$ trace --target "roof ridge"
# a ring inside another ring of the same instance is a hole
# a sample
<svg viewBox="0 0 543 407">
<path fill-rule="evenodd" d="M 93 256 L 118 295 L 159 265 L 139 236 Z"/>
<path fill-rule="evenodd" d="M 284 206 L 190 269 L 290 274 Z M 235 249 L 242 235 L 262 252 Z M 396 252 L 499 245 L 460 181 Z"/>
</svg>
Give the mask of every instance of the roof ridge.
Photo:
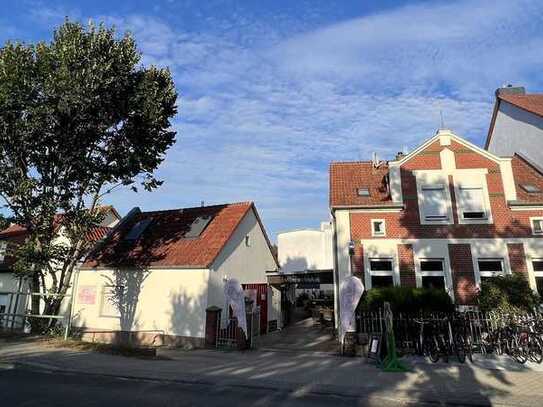
<svg viewBox="0 0 543 407">
<path fill-rule="evenodd" d="M 351 165 L 360 164 L 370 164 L 374 163 L 370 160 L 366 160 L 362 161 L 363 160 L 358 160 L 356 161 L 332 161 L 330 162 L 330 166 L 333 165 L 342 165 L 353 164 Z M 380 165 L 388 165 L 388 161 L 386 160 L 382 160 L 384 161 L 380 161 Z"/>
<path fill-rule="evenodd" d="M 185 207 L 169 209 L 158 210 L 150 211 L 142 211 L 141 214 L 156 214 L 163 213 L 180 211 L 184 210 L 199 209 L 203 209 L 220 207 L 241 206 L 249 206 L 253 204 L 253 201 L 243 201 L 239 202 L 227 203 L 202 206 Z"/>
</svg>

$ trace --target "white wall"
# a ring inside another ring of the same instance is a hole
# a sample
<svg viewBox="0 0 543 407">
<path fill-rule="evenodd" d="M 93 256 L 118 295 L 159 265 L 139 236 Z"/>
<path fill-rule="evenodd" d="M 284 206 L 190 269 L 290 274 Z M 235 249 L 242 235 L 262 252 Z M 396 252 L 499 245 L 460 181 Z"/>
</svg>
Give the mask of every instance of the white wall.
<svg viewBox="0 0 543 407">
<path fill-rule="evenodd" d="M 334 224 L 336 239 L 336 262 L 334 265 L 334 310 L 336 327 L 339 327 L 339 286 L 344 277 L 351 275 L 351 264 L 349 252 L 349 243 L 351 239 L 350 222 L 350 214 L 349 210 L 336 210 L 334 215 L 335 217 Z"/>
<path fill-rule="evenodd" d="M 543 165 L 543 118 L 528 112 L 502 100 L 500 103 L 500 108 L 497 113 L 493 131 L 488 150 L 496 155 L 505 156 L 511 156 L 516 152 L 521 153 L 538 165 Z"/>
<path fill-rule="evenodd" d="M 277 266 L 259 223 L 253 211 L 252 210 L 247 213 L 238 226 L 234 233 L 213 264 L 209 276 L 209 293 L 208 302 L 209 306 L 213 305 L 223 308 L 225 303 L 224 292 L 224 278 L 235 278 L 241 283 L 267 283 L 266 271 L 276 271 Z M 249 236 L 249 247 L 245 243 L 245 236 Z"/>
<path fill-rule="evenodd" d="M 147 331 L 161 331 L 165 334 L 201 338 L 205 335 L 205 311 L 207 305 L 209 270 L 205 269 L 151 269 L 143 273 L 132 270 L 80 270 L 74 304 L 74 326 L 102 330 Z M 103 316 L 102 295 L 104 287 L 112 284 L 122 285 L 126 287 L 127 295 L 122 302 L 121 317 Z M 83 300 L 86 295 L 87 301 Z"/>
<path fill-rule="evenodd" d="M 279 263 L 282 272 L 286 273 L 299 272 L 310 270 L 331 270 L 333 267 L 333 252 L 332 239 L 333 233 L 331 225 L 325 221 L 321 226 L 321 230 L 299 230 L 281 233 L 277 237 Z"/>
<path fill-rule="evenodd" d="M 6 313 L 14 313 L 21 314 L 25 312 L 29 297 L 24 295 L 19 296 L 17 308 L 15 308 L 15 300 L 16 296 L 12 294 L 2 294 L 2 292 L 9 292 L 13 293 L 18 291 L 19 278 L 18 280 L 12 272 L 0 272 L 0 295 L 2 299 L 0 303 L 6 303 Z M 22 319 L 18 318 L 15 321 L 14 327 L 19 328 L 22 326 Z M 28 292 L 28 285 L 23 281 L 21 288 L 21 292 Z M 11 318 L 8 326 L 5 319 L 0 326 L 0 327 L 11 326 Z"/>
</svg>

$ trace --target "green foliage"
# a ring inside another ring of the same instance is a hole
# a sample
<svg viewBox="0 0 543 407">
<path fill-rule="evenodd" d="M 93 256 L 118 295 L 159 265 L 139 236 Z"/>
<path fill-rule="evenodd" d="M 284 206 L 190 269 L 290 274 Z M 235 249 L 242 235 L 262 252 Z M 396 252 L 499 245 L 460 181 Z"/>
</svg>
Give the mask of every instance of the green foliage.
<svg viewBox="0 0 543 407">
<path fill-rule="evenodd" d="M 451 298 L 444 290 L 433 289 L 402 287 L 388 287 L 384 288 L 378 288 L 370 289 L 363 298 L 360 305 L 363 311 L 374 311 L 383 307 L 384 302 L 389 302 L 393 312 L 417 312 L 422 311 L 445 312 L 452 311 L 454 307 Z"/>
<path fill-rule="evenodd" d="M 141 56 L 131 35 L 120 38 L 112 29 L 91 24 L 86 26 L 66 20 L 54 33 L 52 41 L 48 43 L 25 44 L 8 42 L 0 50 L 0 194 L 18 224 L 25 225 L 29 232 L 29 239 L 17 252 L 17 270 L 30 276 L 34 290 L 45 292 L 43 273 L 54 274 L 53 286 L 46 289 L 62 293 L 70 280 L 71 270 L 88 249 L 85 237 L 88 231 L 102 220 L 98 207 L 103 195 L 118 187 L 130 187 L 137 191 L 137 184 L 150 191 L 162 184 L 153 174 L 174 142 L 176 134 L 169 123 L 176 113 L 177 95 L 169 69 L 141 66 Z M 65 245 L 55 240 L 60 226 L 71 244 Z M 59 212 L 64 214 L 63 218 L 54 217 Z M 48 308 L 44 312 L 55 312 Z"/>
<path fill-rule="evenodd" d="M 483 312 L 493 311 L 514 312 L 531 311 L 540 304 L 540 297 L 530 288 L 528 280 L 523 274 L 515 272 L 511 274 L 492 278 L 481 283 L 481 291 L 479 295 L 479 306 Z"/>
<path fill-rule="evenodd" d="M 4 215 L 0 214 L 0 231 L 5 229 L 13 222 L 13 218 L 11 217 L 5 217 Z"/>
</svg>

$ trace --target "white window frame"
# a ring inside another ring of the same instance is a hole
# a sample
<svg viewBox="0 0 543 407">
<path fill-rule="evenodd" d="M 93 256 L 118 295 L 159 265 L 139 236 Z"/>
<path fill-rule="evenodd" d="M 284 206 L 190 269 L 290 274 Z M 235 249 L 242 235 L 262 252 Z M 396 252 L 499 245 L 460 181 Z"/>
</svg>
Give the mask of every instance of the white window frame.
<svg viewBox="0 0 543 407">
<path fill-rule="evenodd" d="M 543 262 L 543 258 L 528 258 L 530 259 L 526 259 L 530 262 L 531 267 L 534 277 L 543 277 L 543 271 L 535 271 L 534 267 L 533 266 L 533 262 Z"/>
<path fill-rule="evenodd" d="M 481 284 L 481 277 L 493 277 L 504 276 L 508 274 L 508 271 L 506 267 L 506 263 L 505 258 L 495 257 L 478 257 L 476 260 L 477 269 L 476 267 L 477 273 L 478 283 Z M 502 272 L 500 273 L 485 271 L 480 270 L 480 264 L 481 260 L 482 262 L 489 261 L 500 261 L 502 266 Z"/>
<path fill-rule="evenodd" d="M 423 288 L 422 279 L 424 277 L 443 277 L 445 290 L 450 296 L 452 288 L 449 279 L 448 267 L 448 263 L 447 258 L 441 257 L 422 257 L 416 259 L 416 284 L 418 288 Z M 422 271 L 422 267 L 421 263 L 425 261 L 441 261 L 442 265 L 442 271 Z"/>
<path fill-rule="evenodd" d="M 448 224 L 452 222 L 450 211 L 450 194 L 448 191 L 448 186 L 444 182 L 439 184 L 425 184 L 421 185 L 420 190 L 419 203 L 420 211 L 422 216 L 421 221 L 428 224 L 438 224 L 443 223 Z M 424 210 L 424 191 L 444 191 L 446 209 L 447 214 L 442 218 L 437 218 L 429 219 L 427 215 Z"/>
<path fill-rule="evenodd" d="M 531 230 L 532 231 L 532 235 L 543 235 L 543 228 L 541 232 L 536 232 L 534 228 L 534 221 L 539 221 L 543 222 L 543 217 L 531 217 L 529 218 Z"/>
<path fill-rule="evenodd" d="M 385 237 L 386 235 L 386 221 L 383 219 L 371 219 L 371 229 L 372 237 Z M 376 222 L 381 222 L 382 224 L 382 232 L 379 233 L 375 232 L 374 225 L 374 223 L 378 223 Z"/>
<path fill-rule="evenodd" d="M 101 292 L 100 303 L 100 317 L 111 318 L 119 318 L 121 317 L 121 313 L 119 309 L 117 309 L 117 314 L 115 315 L 111 314 L 106 310 L 104 308 L 105 302 L 107 301 L 106 294 L 112 290 L 109 290 L 116 287 L 120 287 L 121 286 L 108 285 L 104 285 L 102 288 Z M 109 309 L 110 309 L 114 307 L 114 305 L 109 303 L 108 308 Z"/>
<path fill-rule="evenodd" d="M 455 191 L 457 214 L 459 224 L 493 224 L 492 214 L 486 178 L 486 174 L 479 174 L 480 180 L 479 182 L 464 182 L 455 180 L 454 191 Z M 460 198 L 462 189 L 481 189 L 483 198 L 482 207 L 486 216 L 482 218 L 465 218 L 461 200 Z"/>
<path fill-rule="evenodd" d="M 371 280 L 373 276 L 379 277 L 383 276 L 388 277 L 388 276 L 392 277 L 393 287 L 398 285 L 396 265 L 396 261 L 394 257 L 385 256 L 381 256 L 377 257 L 374 256 L 367 259 L 367 274 L 368 278 L 366 280 L 366 284 L 368 289 L 372 289 L 372 284 Z M 391 271 L 378 270 L 374 271 L 371 268 L 371 261 L 391 261 Z"/>
<path fill-rule="evenodd" d="M 445 225 L 454 223 L 450 186 L 448 174 L 445 173 L 441 170 L 415 170 L 413 173 L 416 179 L 417 193 L 417 200 L 419 211 L 420 223 L 424 225 Z M 423 206 L 424 198 L 423 190 L 428 188 L 437 187 L 442 186 L 445 192 L 445 201 L 447 218 L 441 219 L 426 219 Z"/>
</svg>

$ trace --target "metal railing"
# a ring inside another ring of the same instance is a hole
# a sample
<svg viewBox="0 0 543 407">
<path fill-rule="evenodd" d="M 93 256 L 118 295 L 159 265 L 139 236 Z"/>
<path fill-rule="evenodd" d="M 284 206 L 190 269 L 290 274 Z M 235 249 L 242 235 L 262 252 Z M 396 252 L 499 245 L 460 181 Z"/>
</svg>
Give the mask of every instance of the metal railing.
<svg viewBox="0 0 543 407">
<path fill-rule="evenodd" d="M 247 324 L 247 335 L 245 335 L 239 326 L 237 318 L 232 317 L 228 317 L 226 321 L 222 321 L 222 311 L 219 315 L 219 320 L 217 325 L 216 346 L 218 348 L 239 349 L 256 348 L 259 336 L 260 336 L 260 307 L 256 307 L 256 309 L 246 312 Z"/>
<path fill-rule="evenodd" d="M 508 326 L 531 322 L 543 324 L 543 313 L 528 313 L 520 314 L 493 312 L 485 313 L 478 311 L 468 311 L 464 312 L 430 312 L 408 313 L 393 313 L 394 336 L 398 350 L 404 353 L 409 353 L 415 350 L 415 344 L 420 338 L 421 322 L 429 323 L 436 332 L 447 333 L 450 325 L 452 330 L 469 336 L 473 350 L 483 352 L 488 343 L 488 336 L 497 330 Z M 357 332 L 370 335 L 381 334 L 385 331 L 385 322 L 383 309 L 372 312 L 360 312 L 356 313 Z"/>
<path fill-rule="evenodd" d="M 58 315 L 38 314 L 32 314 L 28 309 L 28 299 L 32 297 L 46 297 L 55 298 L 62 297 L 62 299 L 71 298 L 71 294 L 37 293 L 19 291 L 0 291 L 0 295 L 9 296 L 7 307 L 4 306 L 4 312 L 0 312 L 0 330 L 25 330 L 29 319 L 46 319 L 50 321 L 55 320 L 63 320 L 64 337 L 67 338 L 70 327 L 71 302 L 66 313 Z M 20 311 L 23 308 L 23 312 Z"/>
</svg>

